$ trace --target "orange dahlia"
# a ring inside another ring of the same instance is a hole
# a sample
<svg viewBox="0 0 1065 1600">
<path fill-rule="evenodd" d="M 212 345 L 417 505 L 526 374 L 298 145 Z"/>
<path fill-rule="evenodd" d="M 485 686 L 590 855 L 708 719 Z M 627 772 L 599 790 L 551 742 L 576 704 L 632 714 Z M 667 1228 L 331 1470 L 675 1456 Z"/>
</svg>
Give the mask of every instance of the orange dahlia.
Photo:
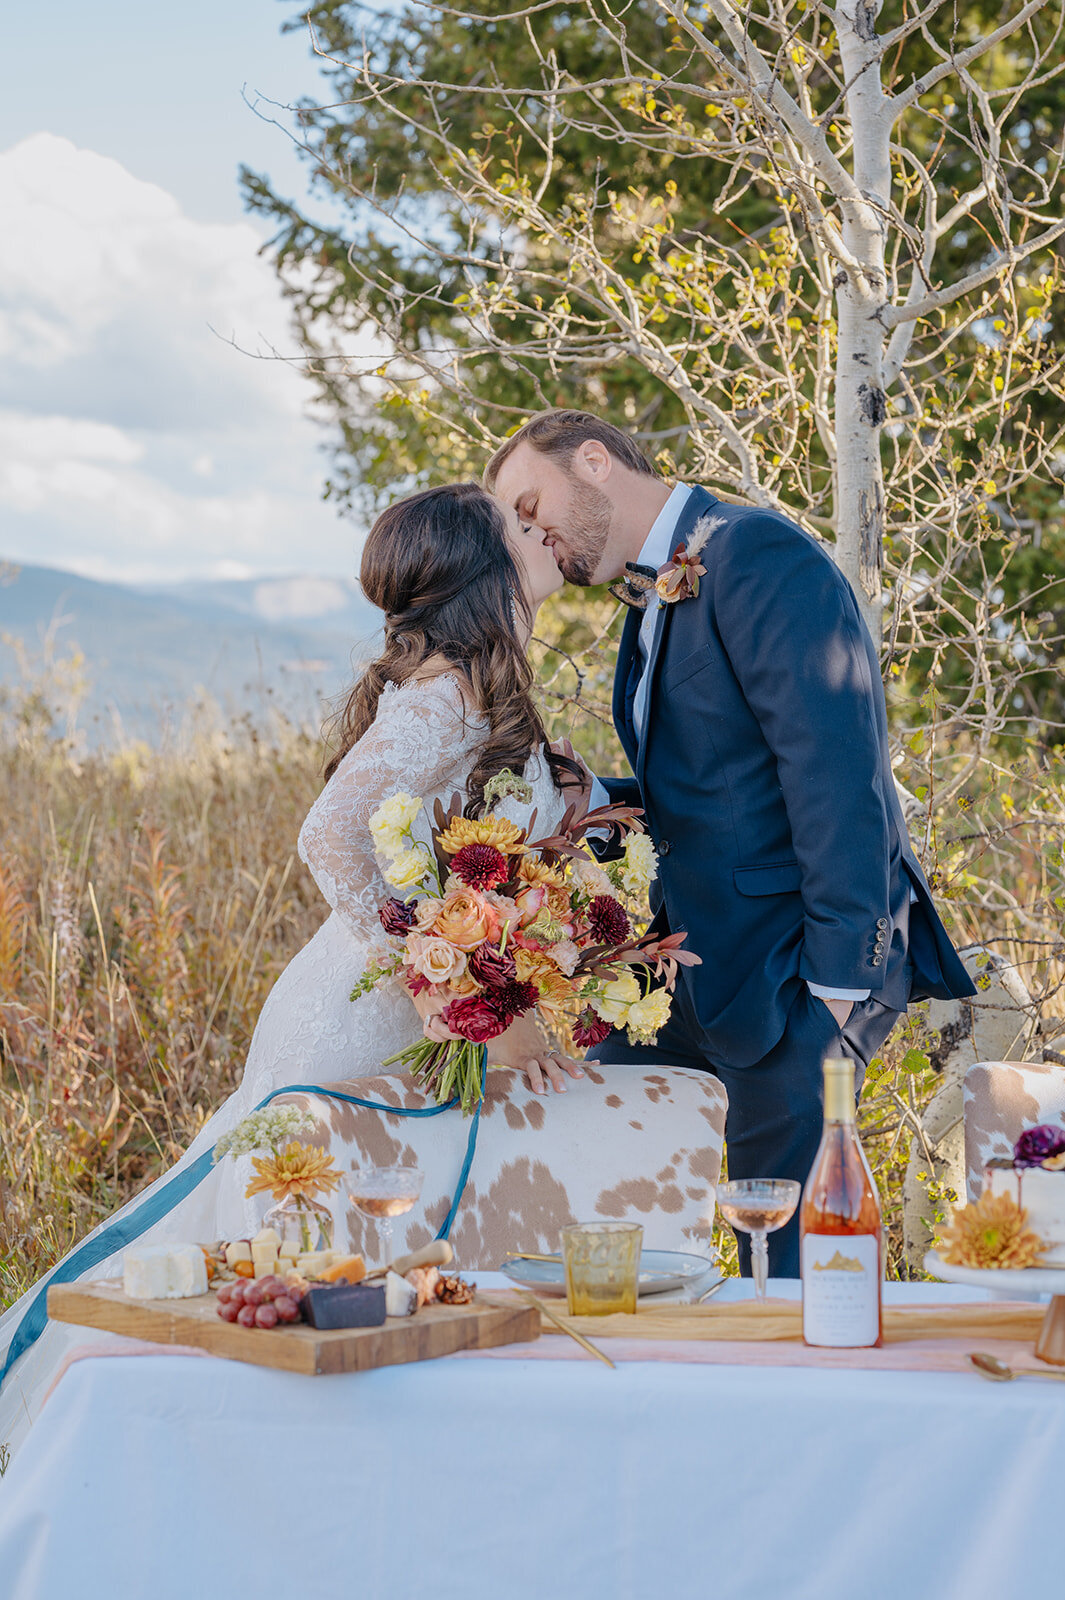
<svg viewBox="0 0 1065 1600">
<path fill-rule="evenodd" d="M 342 1174 L 333 1166 L 329 1152 L 293 1141 L 275 1156 L 253 1158 L 252 1164 L 258 1175 L 251 1180 L 245 1192 L 246 1198 L 268 1189 L 279 1202 L 291 1195 L 313 1198 L 320 1193 L 328 1193 L 337 1188 Z"/>
<path fill-rule="evenodd" d="M 950 1225 L 935 1243 L 945 1263 L 978 1268 L 1024 1268 L 1039 1265 L 1043 1254 L 1043 1243 L 1039 1236 L 1027 1227 L 1028 1215 L 1009 1194 L 996 1196 L 986 1190 L 977 1202 L 955 1209 Z"/>
</svg>

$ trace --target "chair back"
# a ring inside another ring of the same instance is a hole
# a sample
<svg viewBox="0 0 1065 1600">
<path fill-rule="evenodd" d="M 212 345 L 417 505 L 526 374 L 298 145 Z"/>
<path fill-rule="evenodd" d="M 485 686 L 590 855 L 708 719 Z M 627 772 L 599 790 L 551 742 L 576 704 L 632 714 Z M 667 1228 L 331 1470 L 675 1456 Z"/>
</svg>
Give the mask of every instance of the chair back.
<svg viewBox="0 0 1065 1600">
<path fill-rule="evenodd" d="M 496 1269 L 509 1251 L 556 1252 L 560 1227 L 571 1222 L 612 1218 L 642 1222 L 645 1248 L 709 1253 L 728 1097 L 719 1081 L 710 1074 L 682 1067 L 592 1066 L 562 1094 L 535 1095 L 517 1070 L 491 1069 L 469 1179 L 449 1236 L 463 1269 Z M 319 1095 L 295 1094 L 275 1099 L 274 1106 L 297 1105 L 314 1113 L 320 1127 L 310 1140 L 330 1150 L 342 1171 L 356 1165 L 415 1165 L 426 1174 L 421 1199 L 408 1216 L 394 1221 L 394 1253 L 415 1249 L 431 1240 L 446 1219 L 467 1150 L 470 1122 L 455 1108 L 433 1117 L 415 1118 L 361 1108 Z M 397 1107 L 421 1108 L 432 1103 L 405 1075 L 380 1076 L 329 1084 L 328 1088 Z M 356 1211 L 342 1190 L 333 1202 L 338 1244 L 347 1243 L 376 1261 L 379 1257 L 376 1225 Z"/>
</svg>

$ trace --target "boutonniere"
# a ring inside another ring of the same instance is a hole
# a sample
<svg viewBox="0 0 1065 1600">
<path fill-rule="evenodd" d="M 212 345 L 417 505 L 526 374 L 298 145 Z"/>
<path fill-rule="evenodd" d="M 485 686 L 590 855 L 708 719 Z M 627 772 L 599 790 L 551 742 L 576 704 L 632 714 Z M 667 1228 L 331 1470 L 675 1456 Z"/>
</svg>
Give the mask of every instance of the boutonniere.
<svg viewBox="0 0 1065 1600">
<path fill-rule="evenodd" d="M 723 519 L 703 515 L 696 523 L 687 545 L 679 544 L 670 561 L 658 569 L 655 586 L 661 605 L 671 604 L 698 595 L 700 579 L 707 571 L 699 558 L 710 537 Z"/>
</svg>

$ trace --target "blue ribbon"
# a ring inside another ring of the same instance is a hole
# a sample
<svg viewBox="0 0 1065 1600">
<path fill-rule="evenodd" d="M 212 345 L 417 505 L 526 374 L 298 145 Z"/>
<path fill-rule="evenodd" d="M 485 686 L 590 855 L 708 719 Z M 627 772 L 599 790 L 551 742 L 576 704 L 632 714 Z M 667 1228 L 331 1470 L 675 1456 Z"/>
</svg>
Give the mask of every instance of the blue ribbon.
<svg viewBox="0 0 1065 1600">
<path fill-rule="evenodd" d="M 53 1284 L 73 1281 L 143 1235 L 185 1199 L 213 1169 L 215 1145 L 168 1182 L 161 1181 L 149 1199 L 127 1216 L 103 1228 L 101 1232 L 70 1253 L 42 1285 L 13 1334 L 0 1375 L 0 1387 L 15 1362 L 39 1339 L 47 1323 L 47 1289 Z M 314 1085 L 294 1084 L 272 1091 L 253 1110 L 261 1110 L 279 1096 L 303 1093 L 321 1096 L 396 1116 L 421 1118 L 437 1116 L 459 1105 L 457 1096 L 445 1103 L 421 1108 L 397 1107 Z M 449 1211 L 435 1238 L 447 1239 L 465 1191 L 474 1156 L 486 1078 L 487 1048 L 482 1046 L 481 1067 L 481 1095 L 471 1120 L 465 1156 Z"/>
</svg>

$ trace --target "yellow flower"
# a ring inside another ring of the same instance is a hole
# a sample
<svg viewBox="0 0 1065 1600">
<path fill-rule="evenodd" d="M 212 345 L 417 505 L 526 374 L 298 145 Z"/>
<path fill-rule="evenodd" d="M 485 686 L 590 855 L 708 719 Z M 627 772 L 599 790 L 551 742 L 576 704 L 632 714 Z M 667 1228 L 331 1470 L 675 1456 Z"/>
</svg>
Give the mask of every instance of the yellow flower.
<svg viewBox="0 0 1065 1600">
<path fill-rule="evenodd" d="M 548 1010 L 554 1009 L 572 1000 L 574 991 L 573 986 L 546 952 L 532 950 L 522 947 L 513 949 L 518 981 L 534 983 L 539 992 L 541 1005 Z"/>
<path fill-rule="evenodd" d="M 429 860 L 425 850 L 418 848 L 409 848 L 396 855 L 383 874 L 388 883 L 399 889 L 408 889 L 416 887 L 427 878 L 431 870 Z"/>
<path fill-rule="evenodd" d="M 396 855 L 404 849 L 405 838 L 423 806 L 423 800 L 401 791 L 380 805 L 372 814 L 369 820 L 369 826 L 375 849 L 386 856 Z"/>
<path fill-rule="evenodd" d="M 664 988 L 652 991 L 630 1005 L 625 1021 L 631 1043 L 654 1043 L 658 1033 L 665 1025 L 669 1018 L 671 1007 L 670 996 Z"/>
<path fill-rule="evenodd" d="M 493 846 L 505 854 L 519 854 L 523 847 L 524 831 L 504 817 L 491 816 L 481 819 L 453 818 L 447 829 L 440 836 L 438 841 L 440 849 L 451 856 L 468 844 L 484 844 Z"/>
<path fill-rule="evenodd" d="M 624 1022 L 629 1008 L 641 998 L 640 984 L 630 972 L 626 973 L 606 984 L 601 992 L 591 998 L 591 1006 L 603 1020 L 616 1024 Z"/>
<path fill-rule="evenodd" d="M 525 854 L 518 864 L 517 875 L 520 880 L 531 885 L 553 886 L 561 889 L 565 889 L 565 881 L 561 873 L 555 868 L 546 864 L 531 854 Z"/>
<path fill-rule="evenodd" d="M 935 1242 L 944 1261 L 950 1264 L 983 1268 L 1021 1268 L 1039 1265 L 1045 1248 L 1039 1236 L 1027 1227 L 1028 1213 L 1009 1195 L 994 1196 L 988 1189 L 976 1203 L 954 1209 L 951 1224 Z"/>
<path fill-rule="evenodd" d="M 635 896 L 644 896 L 657 875 L 658 860 L 652 841 L 646 834 L 631 834 L 626 842 L 624 857 L 618 865 L 618 875 L 621 886 L 628 893 Z"/>
<path fill-rule="evenodd" d="M 320 1193 L 328 1193 L 339 1186 L 341 1174 L 333 1165 L 329 1151 L 292 1141 L 275 1157 L 253 1158 L 252 1164 L 258 1174 L 249 1184 L 245 1192 L 246 1198 L 269 1189 L 278 1202 L 292 1195 L 314 1198 Z"/>
</svg>

